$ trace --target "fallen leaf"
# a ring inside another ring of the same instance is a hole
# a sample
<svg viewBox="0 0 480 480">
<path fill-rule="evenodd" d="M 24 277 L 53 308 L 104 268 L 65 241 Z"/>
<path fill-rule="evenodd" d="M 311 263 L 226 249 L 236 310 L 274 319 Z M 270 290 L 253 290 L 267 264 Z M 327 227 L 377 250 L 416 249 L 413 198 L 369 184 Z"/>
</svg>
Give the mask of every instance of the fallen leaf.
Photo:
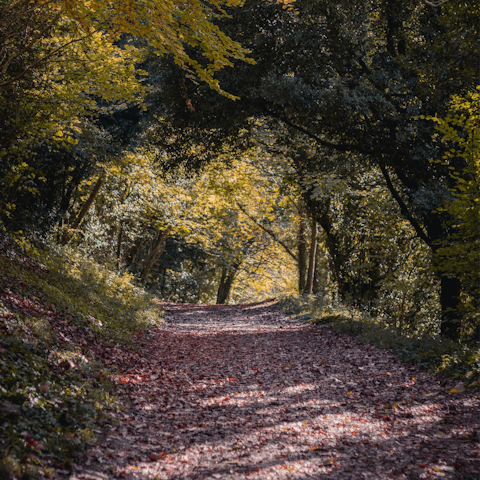
<svg viewBox="0 0 480 480">
<path fill-rule="evenodd" d="M 155 453 L 150 453 L 148 457 L 149 460 L 152 461 L 157 461 L 162 459 L 164 455 Z"/>
</svg>

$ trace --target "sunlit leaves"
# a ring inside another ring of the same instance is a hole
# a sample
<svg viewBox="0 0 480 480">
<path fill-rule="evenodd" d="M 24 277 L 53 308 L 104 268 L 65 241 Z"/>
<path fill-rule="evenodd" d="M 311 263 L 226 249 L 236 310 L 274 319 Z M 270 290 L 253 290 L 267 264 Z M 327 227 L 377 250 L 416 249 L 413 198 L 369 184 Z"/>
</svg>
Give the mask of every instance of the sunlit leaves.
<svg viewBox="0 0 480 480">
<path fill-rule="evenodd" d="M 434 162 L 446 168 L 454 186 L 450 188 L 451 198 L 445 202 L 439 210 L 448 213 L 450 218 L 448 225 L 451 230 L 449 242 L 439 242 L 437 246 L 435 270 L 462 278 L 464 284 L 463 307 L 467 312 L 469 320 L 465 326 L 465 333 L 472 334 L 479 321 L 478 314 L 478 292 L 480 279 L 478 269 L 473 267 L 480 262 L 480 238 L 478 228 L 480 216 L 480 137 L 479 133 L 480 111 L 480 89 L 464 97 L 454 95 L 449 114 L 445 119 L 434 118 L 437 124 L 437 130 L 442 136 L 442 141 L 450 147 L 444 154 L 442 159 Z"/>
<path fill-rule="evenodd" d="M 214 76 L 217 71 L 225 66 L 233 66 L 234 59 L 253 63 L 247 56 L 248 51 L 221 31 L 215 23 L 215 18 L 226 15 L 224 8 L 242 5 L 242 0 L 226 1 L 222 0 L 206 3 L 199 0 L 194 0 L 185 4 L 177 0 L 156 0 L 126 1 L 109 4 L 99 0 L 93 0 L 89 2 L 73 1 L 66 2 L 59 0 L 58 3 L 65 14 L 80 23 L 83 29 L 93 31 L 99 28 L 105 29 L 114 40 L 122 34 L 130 34 L 144 39 L 157 55 L 171 54 L 174 58 L 176 63 L 196 78 L 207 83 L 214 89 L 232 98 L 233 96 L 223 91 Z M 206 60 L 206 64 L 200 62 L 187 53 L 187 46 L 199 48 Z"/>
</svg>

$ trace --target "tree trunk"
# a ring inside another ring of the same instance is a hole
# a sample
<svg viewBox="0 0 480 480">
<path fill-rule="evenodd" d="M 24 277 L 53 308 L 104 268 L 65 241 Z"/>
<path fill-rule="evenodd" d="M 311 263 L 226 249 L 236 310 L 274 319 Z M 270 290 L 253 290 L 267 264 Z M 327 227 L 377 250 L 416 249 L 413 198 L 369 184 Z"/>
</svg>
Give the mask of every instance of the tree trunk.
<svg viewBox="0 0 480 480">
<path fill-rule="evenodd" d="M 451 340 L 455 341 L 459 339 L 460 335 L 460 322 L 458 310 L 460 302 L 461 283 L 459 279 L 448 276 L 440 276 L 441 288 L 440 299 L 442 311 L 441 335 Z"/>
<path fill-rule="evenodd" d="M 454 277 L 440 274 L 440 300 L 442 312 L 442 316 L 440 329 L 442 336 L 454 341 L 458 340 L 460 336 L 460 330 L 462 319 L 459 310 L 460 303 L 461 281 Z M 436 246 L 436 242 L 441 241 L 445 238 L 448 238 L 448 233 L 445 228 L 445 218 L 437 212 L 432 211 L 423 221 L 426 232 L 422 227 L 419 222 L 415 219 L 393 184 L 385 167 L 380 165 L 383 174 L 388 188 L 399 206 L 402 214 L 410 223 L 415 230 L 418 237 L 422 239 L 430 248 L 435 259 Z M 400 175 L 401 172 L 396 171 L 398 177 L 404 186 L 412 190 L 416 185 L 408 182 L 405 176 Z"/>
<path fill-rule="evenodd" d="M 298 243 L 298 290 L 300 294 L 304 292 L 305 287 L 306 275 L 306 268 L 307 254 L 305 234 L 306 228 L 303 207 L 299 218 Z"/>
<path fill-rule="evenodd" d="M 105 177 L 103 174 L 96 182 L 90 195 L 77 216 L 74 221 L 69 228 L 69 231 L 65 232 L 60 241 L 60 245 L 66 245 L 71 237 L 70 231 L 76 229 L 79 225 L 88 212 L 91 206 L 97 197 L 99 192 L 105 181 Z"/>
<path fill-rule="evenodd" d="M 222 267 L 222 273 L 217 293 L 217 299 L 216 304 L 225 304 L 229 297 L 231 289 L 238 266 L 234 265 L 234 269 L 229 269 L 226 266 Z"/>
<path fill-rule="evenodd" d="M 324 271 L 324 265 L 322 265 L 322 253 L 317 241 L 315 268 L 313 286 L 313 295 L 320 295 L 323 299 L 326 282 Z"/>
<path fill-rule="evenodd" d="M 158 233 L 157 237 L 153 243 L 151 249 L 145 262 L 144 263 L 140 277 L 140 281 L 144 283 L 154 263 L 163 249 L 165 245 L 170 229 L 168 228 Z"/>
<path fill-rule="evenodd" d="M 305 293 L 310 295 L 313 291 L 314 276 L 316 260 L 317 240 L 317 220 L 314 218 L 312 222 L 311 235 L 311 239 L 309 259 L 307 282 L 305 290 Z"/>
<path fill-rule="evenodd" d="M 120 268 L 120 262 L 122 250 L 123 232 L 123 226 L 122 222 L 120 222 L 119 231 L 117 239 L 116 255 L 117 259 L 117 267 Z"/>
</svg>

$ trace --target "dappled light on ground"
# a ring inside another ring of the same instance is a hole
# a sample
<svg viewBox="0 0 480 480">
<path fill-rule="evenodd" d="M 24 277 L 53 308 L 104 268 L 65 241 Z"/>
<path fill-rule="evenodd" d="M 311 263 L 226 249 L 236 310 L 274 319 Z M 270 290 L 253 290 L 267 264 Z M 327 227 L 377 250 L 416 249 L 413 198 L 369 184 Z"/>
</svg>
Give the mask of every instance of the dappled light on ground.
<svg viewBox="0 0 480 480">
<path fill-rule="evenodd" d="M 360 479 L 477 478 L 479 469 L 478 416 L 478 399 L 474 394 L 452 391 L 456 382 L 438 379 L 412 366 L 404 365 L 387 351 L 357 342 L 354 336 L 336 334 L 332 328 L 301 323 L 282 314 L 275 303 L 246 306 L 167 305 L 166 323 L 139 340 L 141 355 L 111 355 L 109 362 L 119 367 L 120 373 L 116 378 L 125 410 L 117 414 L 119 420 L 103 438 L 102 445 L 91 450 L 87 464 L 75 473 L 74 479 L 100 472 L 110 478 L 161 479 L 298 479 L 319 478 Z"/>
</svg>

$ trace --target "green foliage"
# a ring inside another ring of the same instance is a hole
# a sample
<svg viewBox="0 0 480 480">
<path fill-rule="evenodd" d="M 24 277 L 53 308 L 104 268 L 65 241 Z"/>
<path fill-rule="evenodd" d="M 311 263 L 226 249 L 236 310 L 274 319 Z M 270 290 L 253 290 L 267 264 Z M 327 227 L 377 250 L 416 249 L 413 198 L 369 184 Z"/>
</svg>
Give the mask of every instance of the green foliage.
<svg viewBox="0 0 480 480">
<path fill-rule="evenodd" d="M 108 36 L 100 32 L 96 32 L 74 43 L 69 22 L 61 22 L 50 33 L 50 37 L 38 46 L 39 55 L 66 43 L 66 46 L 55 54 L 55 61 L 44 65 L 10 86 L 0 88 L 0 114 L 4 120 L 0 134 L 0 174 L 4 180 L 1 186 L 0 213 L 4 220 L 24 215 L 25 210 L 35 210 L 28 215 L 53 212 L 42 212 L 42 194 L 48 197 L 55 188 L 54 194 L 61 197 L 92 171 L 96 164 L 112 153 L 111 141 L 95 120 L 98 116 L 124 109 L 128 105 L 141 103 L 145 88 L 141 83 L 142 71 L 134 67 L 142 58 L 142 52 L 127 42 L 121 47 L 110 42 Z M 19 205 L 23 207 L 16 215 L 15 210 Z"/>
<path fill-rule="evenodd" d="M 373 302 L 381 282 L 383 290 L 400 288 L 392 296 L 400 311 L 397 319 L 408 325 L 410 313 L 421 307 L 420 293 L 427 284 L 429 307 L 435 303 L 442 335 L 457 339 L 463 319 L 457 310 L 459 282 L 425 268 L 432 259 L 435 242 L 450 238 L 451 229 L 446 225 L 446 214 L 437 210 L 450 195 L 448 189 L 453 185 L 443 166 L 429 163 L 428 159 L 440 157 L 443 150 L 433 141 L 434 125 L 427 121 L 415 122 L 412 118 L 422 115 L 443 115 L 453 92 L 471 91 L 478 82 L 478 6 L 446 2 L 437 8 L 410 0 L 403 2 L 379 1 L 357 4 L 340 0 L 297 0 L 297 12 L 281 10 L 278 5 L 248 1 L 236 12 L 234 20 L 221 19 L 226 31 L 249 47 L 258 63 L 230 72 L 226 69 L 218 73 L 226 90 L 238 92 L 241 99 L 234 103 L 212 96 L 205 86 L 186 81 L 186 92 L 196 111 L 186 113 L 175 107 L 183 103 L 180 90 L 170 105 L 160 95 L 156 97 L 161 112 L 180 130 L 211 140 L 217 146 L 223 141 L 243 145 L 251 139 L 242 132 L 258 122 L 273 133 L 268 147 L 286 154 L 316 149 L 318 155 L 305 159 L 294 180 L 297 185 L 306 184 L 322 170 L 323 178 L 317 178 L 325 188 L 320 193 L 317 212 L 311 207 L 309 213 L 321 216 L 328 207 L 326 230 L 330 228 L 331 272 L 340 288 L 358 303 Z M 347 190 L 344 185 L 354 186 L 358 173 L 376 169 L 369 186 L 372 192 L 378 189 L 382 196 L 376 205 L 377 195 L 361 197 L 361 191 Z M 179 75 L 172 70 L 165 74 L 172 86 Z M 419 238 L 431 250 L 427 254 L 414 237 Z M 362 209 L 370 206 L 364 217 Z"/>
<path fill-rule="evenodd" d="M 306 297 L 291 296 L 282 299 L 281 303 L 284 312 L 301 320 L 316 324 L 329 324 L 341 333 L 352 333 L 358 336 L 359 341 L 365 341 L 384 349 L 390 350 L 404 362 L 417 364 L 431 373 L 463 380 L 476 389 L 480 389 L 480 349 L 466 346 L 426 333 L 422 336 L 405 334 L 402 330 L 385 325 L 383 319 L 370 317 L 361 312 L 338 305 L 334 306 L 325 304 L 317 299 Z"/>
<path fill-rule="evenodd" d="M 183 68 L 192 78 L 196 78 L 207 84 L 213 89 L 231 98 L 236 98 L 222 90 L 218 81 L 213 76 L 225 66 L 233 66 L 233 61 L 238 60 L 254 63 L 252 59 L 247 57 L 248 50 L 222 32 L 216 24 L 215 19 L 228 16 L 224 8 L 239 6 L 244 2 L 240 0 L 218 0 L 207 2 L 192 0 L 187 5 L 177 0 L 127 0 L 113 6 L 100 0 L 93 0 L 88 2 L 59 0 L 58 2 L 64 15 L 77 21 L 85 31 L 93 31 L 106 24 L 109 35 L 114 40 L 122 34 L 129 34 L 143 39 L 157 56 L 171 55 L 177 65 Z M 199 52 L 204 59 L 198 60 L 190 52 L 192 50 Z"/>
<path fill-rule="evenodd" d="M 66 250 L 54 252 L 50 249 L 35 250 L 30 244 L 21 239 L 14 241 L 2 234 L 0 242 L 0 374 L 2 381 L 0 388 L 0 470 L 13 476 L 30 475 L 35 477 L 48 474 L 46 465 L 68 470 L 87 445 L 95 441 L 95 433 L 115 403 L 108 371 L 104 367 L 98 355 L 101 345 L 128 345 L 137 332 L 161 320 L 161 311 L 153 298 L 138 288 L 131 285 L 127 276 L 119 276 Z"/>
</svg>

